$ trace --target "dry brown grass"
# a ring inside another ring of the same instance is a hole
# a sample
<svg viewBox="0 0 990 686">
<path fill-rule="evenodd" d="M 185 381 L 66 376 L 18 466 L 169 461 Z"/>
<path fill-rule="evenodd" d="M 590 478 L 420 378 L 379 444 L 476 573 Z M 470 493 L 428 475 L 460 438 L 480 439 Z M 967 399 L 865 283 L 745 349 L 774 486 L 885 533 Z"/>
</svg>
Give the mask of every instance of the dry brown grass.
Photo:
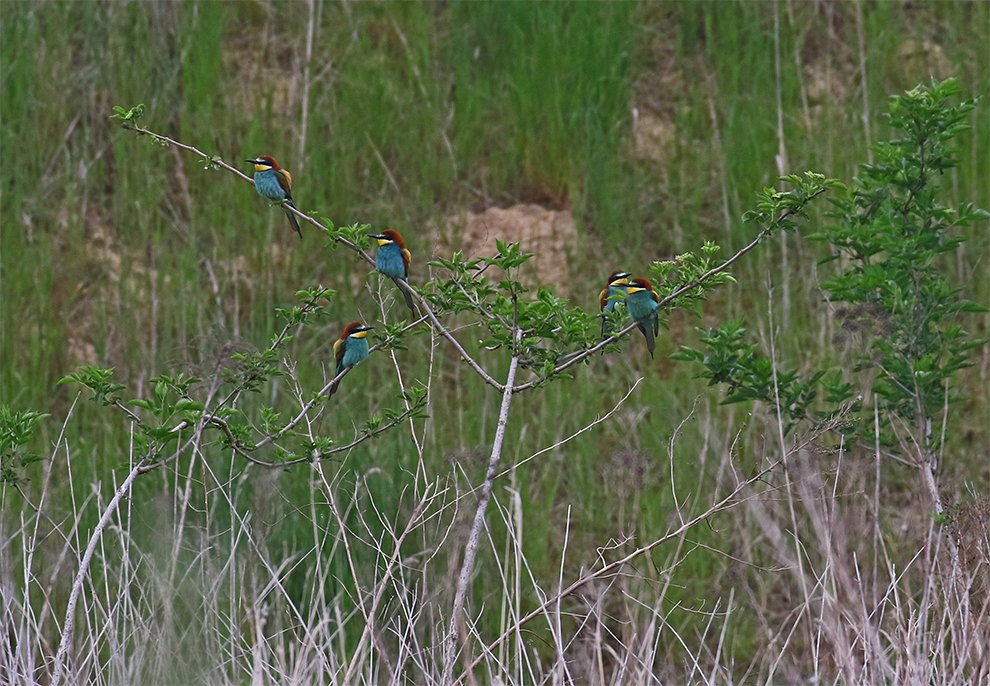
<svg viewBox="0 0 990 686">
<path fill-rule="evenodd" d="M 525 554 L 522 503 L 514 476 L 493 496 L 494 515 L 506 537 L 484 536 L 482 550 L 499 568 L 500 585 L 485 592 L 486 605 L 468 608 L 460 666 L 469 669 L 457 683 L 646 685 L 672 682 L 690 684 L 813 683 L 979 686 L 990 673 L 985 638 L 989 633 L 987 501 L 955 511 L 951 527 L 964 559 L 960 584 L 952 583 L 943 529 L 921 516 L 910 522 L 919 529 L 904 537 L 889 532 L 886 505 L 872 502 L 874 468 L 868 457 L 819 450 L 814 436 L 789 444 L 786 470 L 766 457 L 764 474 L 742 478 L 731 435 L 711 435 L 723 474 L 706 514 L 688 506 L 672 515 L 671 530 L 651 552 L 653 564 L 641 564 L 632 540 L 621 534 L 600 544 L 599 563 L 570 578 L 571 514 L 566 515 L 558 578 L 536 578 Z M 383 474 L 350 475 L 313 466 L 309 503 L 300 506 L 313 512 L 313 540 L 276 557 L 266 544 L 267 528 L 287 505 L 278 497 L 277 472 L 253 474 L 254 488 L 267 492 L 271 508 L 240 515 L 235 504 L 245 483 L 196 460 L 175 476 L 177 489 L 152 503 L 125 505 L 98 536 L 95 561 L 85 584 L 68 665 L 70 683 L 299 683 L 365 684 L 440 683 L 438 659 L 457 556 L 459 524 L 473 509 L 473 491 L 447 477 L 423 481 L 401 495 L 404 515 L 377 536 L 379 510 L 371 485 Z M 79 488 L 70 518 L 54 522 L 42 494 L 40 511 L 2 532 L 3 650 L 0 672 L 10 684 L 47 683 L 60 631 L 67 581 L 78 567 L 86 532 L 72 526 L 106 507 L 101 497 Z M 692 555 L 709 553 L 728 562 L 712 607 L 671 602 L 680 566 Z M 641 455 L 627 451 L 616 454 L 609 491 L 626 500 L 645 479 Z M 721 531 L 729 551 L 697 548 L 690 532 L 706 520 Z M 133 533 L 135 506 L 158 521 L 159 542 L 141 546 Z M 61 441 L 45 476 L 43 494 L 76 457 L 74 448 Z M 737 629 L 754 623 L 763 630 L 747 638 L 759 645 L 750 664 L 736 663 Z M 326 596 L 328 577 L 344 573 L 355 580 L 358 597 Z M 298 564 L 308 567 L 304 605 L 285 583 Z M 498 613 L 503 636 L 482 636 L 475 624 L 481 613 Z M 355 564 L 354 552 L 367 548 L 379 559 L 374 570 Z M 405 558 L 397 554 L 406 538 L 427 543 L 421 552 Z M 337 549 L 346 549 L 347 569 L 331 568 L 325 563 Z M 211 525 L 194 514 L 206 510 L 231 525 Z M 204 494 L 189 486 L 205 477 Z M 872 526 L 882 527 L 874 549 Z M 530 613 L 534 597 L 543 608 Z"/>
</svg>

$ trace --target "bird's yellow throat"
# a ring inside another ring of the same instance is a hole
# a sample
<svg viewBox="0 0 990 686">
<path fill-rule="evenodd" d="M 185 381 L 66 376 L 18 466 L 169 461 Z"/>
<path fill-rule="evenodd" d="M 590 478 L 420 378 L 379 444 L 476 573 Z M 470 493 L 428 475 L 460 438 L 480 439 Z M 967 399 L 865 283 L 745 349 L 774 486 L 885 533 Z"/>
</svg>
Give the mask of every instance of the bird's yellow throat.
<svg viewBox="0 0 990 686">
<path fill-rule="evenodd" d="M 367 336 L 368 331 L 362 331 L 351 334 L 351 337 L 359 338 L 363 338 Z"/>
<path fill-rule="evenodd" d="M 266 171 L 271 169 L 272 167 L 267 165 L 255 164 L 254 167 L 256 172 L 261 172 Z"/>
</svg>

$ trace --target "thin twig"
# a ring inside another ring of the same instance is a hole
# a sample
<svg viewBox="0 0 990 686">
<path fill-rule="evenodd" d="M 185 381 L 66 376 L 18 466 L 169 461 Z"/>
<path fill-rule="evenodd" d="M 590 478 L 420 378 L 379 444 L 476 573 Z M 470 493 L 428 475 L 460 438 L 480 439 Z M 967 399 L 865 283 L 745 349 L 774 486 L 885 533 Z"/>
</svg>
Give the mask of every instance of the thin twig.
<svg viewBox="0 0 990 686">
<path fill-rule="evenodd" d="M 384 595 L 396 567 L 400 560 L 402 544 L 410 533 L 414 530 L 426 505 L 432 500 L 431 489 L 435 484 L 427 484 L 424 493 L 409 519 L 405 528 L 402 533 L 395 541 L 392 554 L 387 563 L 383 576 L 379 582 L 367 616 L 373 619 Z M 359 664 L 365 644 L 371 635 L 373 622 L 367 621 L 363 630 L 357 646 L 353 652 L 354 657 L 341 683 L 350 684 Z"/>
<path fill-rule="evenodd" d="M 501 472 L 496 477 L 496 479 L 500 478 L 539 456 L 556 449 L 582 434 L 586 432 L 610 418 L 630 396 L 644 379 L 644 377 L 638 377 L 626 393 L 609 412 L 583 427 L 569 436 L 560 440 L 555 443 L 540 450 Z"/>
<path fill-rule="evenodd" d="M 745 488 L 760 479 L 780 464 L 779 460 L 772 463 L 754 476 L 740 484 L 724 498 L 711 506 L 703 513 L 688 521 L 677 529 L 652 542 L 633 551 L 622 558 L 606 565 L 599 569 L 584 575 L 543 602 L 536 608 L 518 620 L 494 641 L 486 646 L 480 655 L 469 665 L 469 669 L 452 682 L 452 686 L 461 683 L 466 675 L 491 654 L 492 650 L 510 637 L 524 625 L 533 619 L 542 615 L 562 598 L 571 594 L 591 581 L 613 574 L 637 557 L 647 553 L 664 543 L 679 536 L 727 506 L 735 496 Z"/>
<path fill-rule="evenodd" d="M 455 686 L 463 681 L 472 670 L 492 654 L 492 650 L 509 638 L 531 620 L 542 615 L 560 599 L 571 594 L 589 582 L 616 573 L 635 558 L 647 553 L 664 543 L 681 536 L 696 525 L 722 510 L 738 505 L 732 500 L 745 488 L 759 481 L 783 462 L 791 454 L 798 453 L 817 440 L 821 433 L 827 430 L 823 428 L 813 434 L 806 440 L 795 446 L 780 459 L 773 462 L 752 477 L 740 483 L 726 496 L 708 508 L 705 512 L 686 522 L 681 526 L 649 544 L 636 549 L 622 558 L 582 576 L 577 580 L 551 597 L 546 599 L 535 609 L 519 619 L 494 641 L 486 646 L 481 653 L 458 678 L 451 682 L 444 682 Z"/>
</svg>

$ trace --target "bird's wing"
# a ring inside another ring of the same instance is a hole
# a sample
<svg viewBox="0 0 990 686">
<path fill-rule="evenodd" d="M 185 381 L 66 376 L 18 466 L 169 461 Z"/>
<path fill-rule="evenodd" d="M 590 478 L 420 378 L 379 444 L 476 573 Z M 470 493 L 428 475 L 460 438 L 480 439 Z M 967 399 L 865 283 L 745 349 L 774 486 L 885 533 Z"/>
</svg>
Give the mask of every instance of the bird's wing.
<svg viewBox="0 0 990 686">
<path fill-rule="evenodd" d="M 601 291 L 599 300 L 600 302 L 600 310 L 604 311 L 608 302 L 608 290 L 607 286 L 605 289 Z"/>
<path fill-rule="evenodd" d="M 653 314 L 652 325 L 654 335 L 659 335 L 659 321 L 658 310 L 655 310 Z M 652 298 L 655 302 L 659 304 L 660 298 L 657 292 L 651 290 L 650 293 Z M 651 353 L 652 356 L 652 350 Z"/>
<path fill-rule="evenodd" d="M 292 180 L 291 175 L 286 169 L 279 169 L 274 172 L 280 186 L 285 193 L 287 198 L 291 201 L 291 188 Z"/>
<path fill-rule="evenodd" d="M 408 249 L 402 248 L 401 252 L 404 264 L 406 275 L 407 280 L 408 280 L 411 255 Z"/>
<path fill-rule="evenodd" d="M 333 348 L 337 367 L 337 374 L 339 374 L 341 370 L 340 370 L 346 350 L 346 339 L 341 338 L 335 341 Z"/>
</svg>

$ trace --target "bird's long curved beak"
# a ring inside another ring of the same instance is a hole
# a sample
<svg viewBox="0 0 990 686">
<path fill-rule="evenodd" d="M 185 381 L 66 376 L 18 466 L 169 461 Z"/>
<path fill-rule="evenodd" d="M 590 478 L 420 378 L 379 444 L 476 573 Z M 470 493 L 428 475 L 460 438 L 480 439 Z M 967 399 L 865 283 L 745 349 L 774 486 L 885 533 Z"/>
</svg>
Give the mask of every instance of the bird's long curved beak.
<svg viewBox="0 0 990 686">
<path fill-rule="evenodd" d="M 249 163 L 255 164 L 259 164 L 261 163 L 259 160 L 255 159 L 246 159 L 245 161 Z"/>
</svg>

